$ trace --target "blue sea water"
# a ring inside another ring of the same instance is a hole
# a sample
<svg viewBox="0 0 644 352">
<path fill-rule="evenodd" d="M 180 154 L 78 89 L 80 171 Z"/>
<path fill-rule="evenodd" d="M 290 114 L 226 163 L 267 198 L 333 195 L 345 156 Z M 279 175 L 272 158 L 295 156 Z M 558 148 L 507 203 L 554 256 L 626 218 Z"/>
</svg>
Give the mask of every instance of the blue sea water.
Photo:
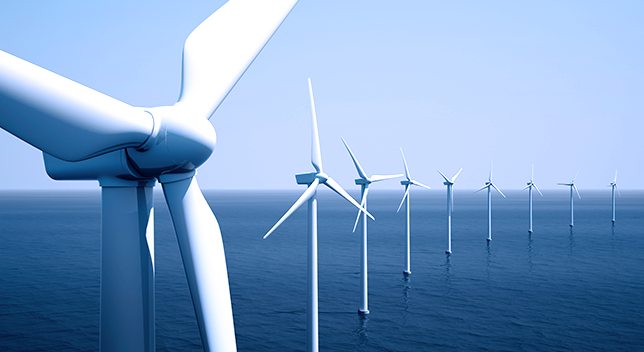
<svg viewBox="0 0 644 352">
<path fill-rule="evenodd" d="M 350 204 L 331 193 L 319 192 L 319 248 L 320 348 L 325 351 L 644 351 L 644 191 L 624 191 L 617 199 L 617 222 L 611 223 L 610 191 L 585 191 L 575 202 L 575 228 L 569 228 L 569 192 L 548 191 L 534 199 L 534 234 L 527 234 L 527 192 L 506 191 L 507 199 L 493 198 L 493 241 L 487 244 L 487 195 L 456 190 L 453 220 L 452 255 L 446 255 L 446 202 L 444 190 L 412 190 L 411 276 L 403 276 L 405 214 L 395 212 L 402 193 L 374 190 L 370 193 L 369 209 L 378 221 L 369 221 L 369 316 L 358 316 L 359 290 L 359 234 L 351 232 L 356 213 Z M 6 192 L 0 192 L 0 351 L 98 351 L 100 236 L 100 192 Z M 265 241 L 262 236 L 294 202 L 300 192 L 254 191 L 212 191 L 205 194 L 220 223 L 226 251 L 238 347 L 240 351 L 304 351 L 306 336 L 306 207 L 302 208 Z M 201 344 L 182 264 L 168 211 L 160 193 L 156 195 L 156 338 L 158 351 L 201 351 Z"/>
</svg>

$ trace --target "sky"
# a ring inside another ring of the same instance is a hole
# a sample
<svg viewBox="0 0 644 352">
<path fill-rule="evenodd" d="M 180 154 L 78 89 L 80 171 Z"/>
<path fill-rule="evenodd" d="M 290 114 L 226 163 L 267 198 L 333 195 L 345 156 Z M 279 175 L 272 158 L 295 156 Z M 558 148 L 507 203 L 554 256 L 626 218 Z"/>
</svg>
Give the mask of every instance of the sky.
<svg viewBox="0 0 644 352">
<path fill-rule="evenodd" d="M 310 113 L 307 78 L 312 79 L 325 172 L 349 190 L 355 190 L 356 170 L 340 138 L 344 137 L 368 174 L 395 174 L 404 172 L 399 148 L 403 148 L 412 178 L 436 189 L 444 188 L 437 168 L 450 177 L 463 167 L 454 189 L 475 189 L 484 185 L 494 162 L 493 182 L 503 190 L 522 189 L 530 179 L 533 164 L 534 180 L 540 189 L 563 189 L 555 183 L 571 181 L 579 169 L 576 183 L 579 189 L 607 189 L 617 170 L 620 189 L 643 189 L 644 105 L 644 1 L 379 1 L 301 0 L 210 120 L 217 132 L 217 146 L 211 158 L 197 171 L 202 189 L 297 189 L 294 174 L 314 171 L 310 161 Z M 0 49 L 137 107 L 172 105 L 179 96 L 183 42 L 193 29 L 225 2 L 217 1 L 26 0 L 0 3 Z M 1 164 L 0 190 L 27 189 L 98 189 L 97 181 L 52 181 L 45 173 L 41 152 L 0 129 Z M 402 189 L 397 180 L 376 185 L 382 189 Z"/>
</svg>

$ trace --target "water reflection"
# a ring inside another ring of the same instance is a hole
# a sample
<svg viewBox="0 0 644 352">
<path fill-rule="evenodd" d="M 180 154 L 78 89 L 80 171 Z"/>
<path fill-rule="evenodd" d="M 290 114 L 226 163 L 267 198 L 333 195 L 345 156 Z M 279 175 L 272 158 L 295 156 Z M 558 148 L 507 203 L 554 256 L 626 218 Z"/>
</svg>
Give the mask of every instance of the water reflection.
<svg viewBox="0 0 644 352">
<path fill-rule="evenodd" d="M 569 246 L 570 255 L 572 256 L 573 254 L 573 250 L 575 246 L 573 227 L 570 228 L 570 232 L 569 239 L 570 239 Z"/>
<path fill-rule="evenodd" d="M 358 327 L 355 331 L 356 337 L 357 337 L 357 341 L 355 345 L 355 351 L 367 351 L 368 341 L 369 343 L 368 335 L 367 324 L 369 320 L 369 314 L 358 314 Z"/>
<path fill-rule="evenodd" d="M 532 273 L 533 271 L 532 252 L 532 242 L 533 242 L 531 233 L 529 233 L 528 236 L 528 246 L 527 244 L 528 255 L 527 255 L 529 267 L 529 272 Z"/>
<path fill-rule="evenodd" d="M 410 296 L 411 284 L 410 279 L 411 281 L 410 275 L 407 274 L 403 276 L 402 283 L 403 308 L 402 316 L 403 322 L 403 326 L 407 326 L 407 319 L 409 314 L 410 308 Z"/>
<path fill-rule="evenodd" d="M 491 262 L 491 255 L 492 257 L 490 241 L 487 242 L 486 250 L 487 254 L 486 259 L 486 271 L 488 283 L 490 281 L 490 277 L 491 269 L 490 270 Z"/>
</svg>

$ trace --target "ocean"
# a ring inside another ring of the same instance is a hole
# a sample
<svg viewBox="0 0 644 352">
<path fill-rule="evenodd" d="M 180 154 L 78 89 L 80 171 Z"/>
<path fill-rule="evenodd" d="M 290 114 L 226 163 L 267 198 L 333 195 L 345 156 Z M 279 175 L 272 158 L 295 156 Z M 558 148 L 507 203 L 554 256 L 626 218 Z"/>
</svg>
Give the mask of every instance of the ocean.
<svg viewBox="0 0 644 352">
<path fill-rule="evenodd" d="M 534 233 L 528 234 L 527 192 L 506 191 L 507 199 L 493 194 L 493 241 L 487 242 L 487 194 L 455 188 L 451 255 L 446 255 L 446 189 L 411 190 L 411 275 L 404 277 L 405 214 L 396 212 L 403 191 L 379 190 L 376 186 L 370 193 L 368 208 L 377 221 L 369 221 L 369 316 L 359 316 L 359 232 L 352 233 L 356 212 L 350 204 L 331 192 L 319 191 L 319 326 L 321 351 L 644 351 L 644 191 L 623 190 L 618 198 L 616 223 L 611 222 L 611 190 L 581 191 L 582 199 L 575 199 L 575 227 L 569 227 L 569 190 L 543 190 L 544 196 L 534 195 Z M 0 351 L 98 351 L 101 200 L 99 190 L 64 192 L 0 191 Z M 303 351 L 306 345 L 306 205 L 301 208 L 265 241 L 261 238 L 295 201 L 302 191 L 208 191 L 204 193 L 220 223 L 226 249 L 238 351 Z M 155 193 L 156 319 L 156 351 L 202 351 L 201 344 L 180 255 L 169 214 L 161 193 Z"/>
</svg>

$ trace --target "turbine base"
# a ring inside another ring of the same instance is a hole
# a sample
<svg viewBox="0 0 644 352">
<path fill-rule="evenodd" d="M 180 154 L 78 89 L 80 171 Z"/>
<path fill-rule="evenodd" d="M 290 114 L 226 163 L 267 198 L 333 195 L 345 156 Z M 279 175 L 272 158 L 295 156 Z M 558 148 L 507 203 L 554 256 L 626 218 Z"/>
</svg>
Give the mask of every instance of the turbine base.
<svg viewBox="0 0 644 352">
<path fill-rule="evenodd" d="M 358 314 L 362 315 L 366 315 L 370 314 L 370 311 L 368 309 L 364 310 L 360 309 L 358 312 Z"/>
</svg>

